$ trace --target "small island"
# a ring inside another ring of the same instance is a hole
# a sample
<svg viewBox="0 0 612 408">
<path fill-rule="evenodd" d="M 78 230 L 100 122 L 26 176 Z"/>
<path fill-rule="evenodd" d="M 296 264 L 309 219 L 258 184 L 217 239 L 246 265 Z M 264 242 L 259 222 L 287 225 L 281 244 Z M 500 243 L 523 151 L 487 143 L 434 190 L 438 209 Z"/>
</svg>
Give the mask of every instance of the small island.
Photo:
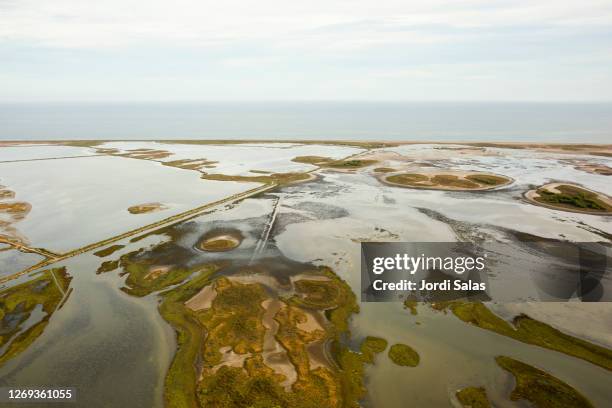
<svg viewBox="0 0 612 408">
<path fill-rule="evenodd" d="M 601 215 L 608 215 L 612 214 L 612 199 L 603 193 L 596 192 L 574 184 L 560 183 L 550 183 L 529 191 L 524 195 L 526 200 L 533 204 L 553 209 L 572 212 Z"/>
<path fill-rule="evenodd" d="M 404 344 L 399 343 L 391 346 L 388 353 L 388 357 L 392 360 L 391 361 L 397 365 L 402 366 L 417 367 L 420 361 L 420 356 L 414 349 L 409 346 Z"/>
<path fill-rule="evenodd" d="M 378 179 L 385 184 L 402 187 L 421 189 L 446 190 L 453 191 L 481 191 L 494 189 L 511 184 L 514 181 L 508 177 L 489 173 L 471 172 L 446 171 L 444 172 L 436 172 L 404 173 L 384 175 Z"/>
<path fill-rule="evenodd" d="M 483 387 L 466 387 L 456 392 L 456 397 L 463 407 L 468 408 L 468 407 L 475 408 L 490 408 L 491 406 L 487 396 L 486 391 Z"/>
<path fill-rule="evenodd" d="M 145 203 L 129 207 L 128 210 L 131 214 L 142 214 L 155 212 L 160 211 L 167 209 L 167 207 L 160 203 Z"/>
<path fill-rule="evenodd" d="M 200 239 L 197 245 L 198 249 L 208 252 L 223 252 L 232 250 L 238 247 L 242 243 L 243 237 L 239 231 L 211 231 Z"/>
<path fill-rule="evenodd" d="M 352 159 L 336 160 L 328 157 L 316 156 L 298 156 L 291 160 L 298 163 L 310 164 L 322 167 L 328 168 L 349 170 L 361 168 L 373 165 L 378 162 L 376 160 L 362 159 Z"/>
</svg>

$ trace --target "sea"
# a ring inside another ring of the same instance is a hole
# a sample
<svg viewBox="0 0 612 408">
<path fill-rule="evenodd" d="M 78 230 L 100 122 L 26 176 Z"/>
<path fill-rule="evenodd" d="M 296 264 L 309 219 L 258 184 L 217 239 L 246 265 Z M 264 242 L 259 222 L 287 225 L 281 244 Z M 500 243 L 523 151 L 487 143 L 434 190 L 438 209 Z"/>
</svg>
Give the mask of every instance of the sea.
<svg viewBox="0 0 612 408">
<path fill-rule="evenodd" d="M 204 102 L 122 103 L 64 102 L 60 103 L 0 103 L 0 140 L 119 139 L 123 140 L 242 139 L 290 140 L 354 140 L 451 142 L 456 141 L 487 141 L 571 143 L 612 143 L 612 103 L 588 103 L 416 102 Z"/>
</svg>

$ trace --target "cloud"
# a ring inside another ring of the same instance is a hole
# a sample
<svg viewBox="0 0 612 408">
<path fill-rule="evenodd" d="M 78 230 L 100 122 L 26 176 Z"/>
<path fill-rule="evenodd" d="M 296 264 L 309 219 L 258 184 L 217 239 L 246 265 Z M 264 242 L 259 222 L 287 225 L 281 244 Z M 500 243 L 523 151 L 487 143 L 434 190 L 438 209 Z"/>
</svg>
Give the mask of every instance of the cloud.
<svg viewBox="0 0 612 408">
<path fill-rule="evenodd" d="M 612 95 L 612 75 L 607 68 L 612 62 L 612 3 L 608 0 L 347 0 L 312 0 L 304 2 L 281 0 L 116 0 L 94 1 L 72 0 L 0 0 L 0 80 L 3 100 L 96 99 L 150 100 L 241 99 L 472 99 L 610 99 Z"/>
<path fill-rule="evenodd" d="M 612 6 L 609 1 L 591 0 L 489 1 L 425 0 L 381 0 L 374 2 L 370 0 L 312 0 L 308 2 L 294 2 L 283 0 L 226 0 L 222 1 L 176 0 L 171 2 L 159 0 L 108 0 L 101 2 L 87 2 L 80 0 L 15 0 L 0 2 L 0 40 L 16 42 L 25 42 L 52 47 L 84 48 L 93 47 L 120 47 L 154 45 L 211 47 L 244 41 L 265 41 L 282 46 L 325 47 L 335 49 L 369 47 L 396 42 L 416 43 L 447 42 L 456 39 L 457 31 L 497 29 L 504 27 L 541 26 L 585 29 L 612 26 Z"/>
</svg>

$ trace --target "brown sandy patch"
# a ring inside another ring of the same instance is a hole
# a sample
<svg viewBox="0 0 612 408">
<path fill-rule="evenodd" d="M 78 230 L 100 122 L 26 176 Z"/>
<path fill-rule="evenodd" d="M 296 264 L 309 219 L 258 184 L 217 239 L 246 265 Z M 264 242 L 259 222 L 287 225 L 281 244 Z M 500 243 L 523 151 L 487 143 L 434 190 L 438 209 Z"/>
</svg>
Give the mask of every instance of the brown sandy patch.
<svg viewBox="0 0 612 408">
<path fill-rule="evenodd" d="M 199 292 L 186 302 L 185 301 L 185 306 L 190 309 L 194 311 L 206 309 L 209 309 L 212 305 L 213 300 L 216 298 L 217 293 L 212 284 L 205 287 Z"/>
<path fill-rule="evenodd" d="M 311 343 L 306 346 L 306 350 L 308 354 L 310 365 L 310 369 L 314 370 L 320 367 L 332 369 L 332 366 L 329 362 L 329 358 L 326 350 L 328 341 L 324 340 L 322 341 L 316 341 Z"/>
<path fill-rule="evenodd" d="M 325 331 L 324 326 L 320 322 L 321 317 L 316 315 L 312 312 L 304 310 L 304 313 L 306 317 L 306 320 L 302 322 L 298 322 L 296 325 L 298 329 L 308 332 L 313 332 L 317 330 Z"/>
<path fill-rule="evenodd" d="M 24 202 L 4 202 L 0 204 L 0 213 L 4 213 L 9 214 L 15 219 L 21 219 L 25 217 L 29 213 L 31 209 L 31 204 Z"/>
<path fill-rule="evenodd" d="M 586 172 L 592 174 L 608 176 L 612 176 L 612 168 L 603 164 L 590 163 L 586 161 L 574 161 L 575 166 L 574 168 L 578 170 Z"/>
<path fill-rule="evenodd" d="M 213 373 L 223 366 L 234 367 L 240 368 L 244 366 L 244 361 L 253 355 L 250 353 L 239 354 L 234 352 L 229 346 L 225 346 L 218 349 L 222 356 L 222 361 L 218 364 L 209 369 Z"/>
<path fill-rule="evenodd" d="M 262 323 L 266 329 L 264 337 L 264 342 L 262 356 L 266 365 L 285 378 L 281 385 L 288 391 L 297 379 L 297 372 L 294 366 L 289 359 L 286 351 L 275 338 L 278 331 L 279 325 L 274 318 L 278 312 L 285 304 L 277 299 L 267 299 L 260 304 L 266 310 L 262 319 Z"/>
<path fill-rule="evenodd" d="M 163 275 L 164 275 L 169 272 L 171 267 L 169 266 L 155 266 L 150 269 L 150 271 L 144 276 L 144 280 L 150 281 L 154 280 Z"/>
</svg>

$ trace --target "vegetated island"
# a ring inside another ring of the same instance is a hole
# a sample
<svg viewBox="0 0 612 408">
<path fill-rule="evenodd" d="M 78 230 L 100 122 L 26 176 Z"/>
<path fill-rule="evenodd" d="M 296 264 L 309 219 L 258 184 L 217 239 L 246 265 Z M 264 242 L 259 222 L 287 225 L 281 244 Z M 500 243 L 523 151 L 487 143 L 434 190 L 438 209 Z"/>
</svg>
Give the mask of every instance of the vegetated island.
<svg viewBox="0 0 612 408">
<path fill-rule="evenodd" d="M 491 406 L 487 396 L 486 391 L 483 387 L 466 387 L 456 392 L 456 396 L 459 401 L 463 407 L 468 408 L 490 408 Z"/>
<path fill-rule="evenodd" d="M 612 372 L 612 350 L 567 334 L 547 324 L 523 314 L 517 316 L 510 322 L 500 317 L 488 308 L 485 304 L 480 302 L 447 301 L 434 303 L 430 305 L 433 310 L 446 312 L 450 310 L 458 319 L 483 329 L 488 330 L 524 343 L 533 345 L 552 350 L 590 362 Z"/>
<path fill-rule="evenodd" d="M 449 311 L 464 322 L 508 337 L 518 341 L 552 350 L 584 360 L 608 370 L 612 370 L 612 350 L 566 334 L 544 323 L 524 315 L 519 315 L 509 322 L 496 315 L 483 303 L 475 302 L 449 301 L 430 304 L 434 310 Z M 506 356 L 497 356 L 496 361 L 499 366 L 514 375 L 516 379 L 516 385 L 510 396 L 511 401 L 528 400 L 536 408 L 586 407 L 592 407 L 591 403 L 578 391 L 569 385 L 542 370 Z M 464 406 L 485 406 L 486 394 L 473 387 L 458 391 L 456 396 Z"/>
<path fill-rule="evenodd" d="M 599 163 L 593 163 L 586 161 L 574 161 L 575 166 L 574 168 L 578 170 L 586 172 L 592 174 L 608 176 L 612 176 L 612 168 L 606 165 Z"/>
<path fill-rule="evenodd" d="M 239 231 L 224 231 L 220 230 L 218 231 L 212 231 L 204 235 L 197 244 L 198 249 L 209 252 L 222 252 L 229 251 L 236 248 L 241 244 L 243 237 Z"/>
<path fill-rule="evenodd" d="M 370 166 L 378 162 L 376 160 L 356 159 L 348 159 L 336 160 L 328 157 L 316 156 L 298 156 L 291 160 L 298 163 L 310 164 L 321 167 L 344 170 L 352 170 Z"/>
<path fill-rule="evenodd" d="M 399 343 L 391 346 L 389 350 L 388 355 L 392 362 L 399 366 L 403 366 L 416 367 L 420 361 L 420 357 L 418 353 L 413 349 L 409 346 L 404 344 Z"/>
<path fill-rule="evenodd" d="M 164 210 L 168 208 L 164 205 L 156 202 L 157 203 L 146 203 L 133 206 L 129 207 L 128 210 L 131 214 L 142 214 L 155 212 Z"/>
<path fill-rule="evenodd" d="M 378 179 L 387 185 L 421 189 L 445 190 L 460 191 L 481 191 L 493 189 L 508 185 L 512 183 L 514 179 L 504 176 L 487 173 L 447 171 L 439 172 L 428 172 L 417 173 L 406 173 L 383 175 Z"/>
<path fill-rule="evenodd" d="M 612 199 L 605 194 L 593 191 L 577 185 L 564 183 L 550 183 L 527 192 L 524 196 L 530 203 L 558 210 L 591 214 L 604 215 L 608 215 L 612 214 Z"/>
<path fill-rule="evenodd" d="M 274 183 L 280 185 L 285 185 L 292 184 L 314 180 L 316 176 L 310 173 L 304 172 L 291 172 L 289 173 L 279 173 L 259 174 L 254 176 L 234 175 L 203 173 L 201 178 L 209 180 L 222 181 L 251 182 L 257 182 L 266 184 L 270 184 Z"/>
<path fill-rule="evenodd" d="M 504 356 L 498 356 L 495 360 L 500 367 L 509 372 L 516 378 L 516 384 L 510 395 L 511 401 L 528 400 L 535 408 L 561 408 L 565 407 L 586 408 L 592 408 L 593 406 L 582 394 L 569 385 L 546 372 L 517 360 Z"/>
</svg>

